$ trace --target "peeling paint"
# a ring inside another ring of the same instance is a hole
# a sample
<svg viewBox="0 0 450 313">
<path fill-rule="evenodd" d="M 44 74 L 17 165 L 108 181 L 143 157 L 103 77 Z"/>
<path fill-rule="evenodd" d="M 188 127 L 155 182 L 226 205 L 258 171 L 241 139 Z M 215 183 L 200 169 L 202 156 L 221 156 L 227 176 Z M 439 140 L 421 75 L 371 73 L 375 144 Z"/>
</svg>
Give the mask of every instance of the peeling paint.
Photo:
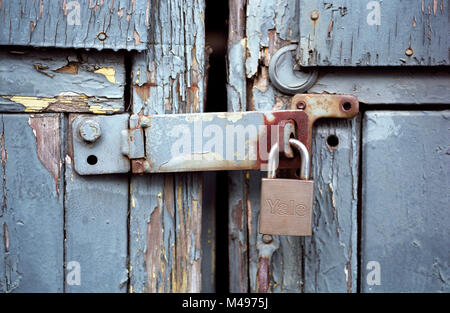
<svg viewBox="0 0 450 313">
<path fill-rule="evenodd" d="M 93 71 L 96 73 L 101 74 L 105 76 L 107 80 L 113 84 L 116 84 L 115 73 L 115 68 L 113 67 L 104 67 Z"/>
<path fill-rule="evenodd" d="M 49 172 L 55 181 L 56 193 L 59 194 L 59 182 L 61 167 L 61 153 L 60 148 L 61 144 L 60 133 L 60 118 L 58 115 L 40 116 L 35 116 L 31 115 L 29 118 L 28 123 L 33 130 L 36 140 L 36 151 L 39 159 L 43 165 Z"/>
</svg>

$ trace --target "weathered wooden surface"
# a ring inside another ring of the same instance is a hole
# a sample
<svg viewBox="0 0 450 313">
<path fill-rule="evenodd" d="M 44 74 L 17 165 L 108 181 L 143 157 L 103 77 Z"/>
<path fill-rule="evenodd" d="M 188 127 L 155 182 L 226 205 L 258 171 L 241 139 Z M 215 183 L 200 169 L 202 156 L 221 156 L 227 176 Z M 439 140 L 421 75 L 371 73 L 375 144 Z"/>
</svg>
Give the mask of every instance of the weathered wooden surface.
<svg viewBox="0 0 450 313">
<path fill-rule="evenodd" d="M 130 231 L 130 292 L 201 292 L 201 244 L 202 178 L 201 174 L 186 174 L 151 175 L 151 178 L 134 176 L 131 178 Z M 132 87 L 133 95 L 132 112 L 137 113 L 151 114 L 193 112 L 202 112 L 204 107 L 205 59 L 204 0 L 195 1 L 173 0 L 154 2 L 150 16 L 150 23 L 152 27 L 149 37 L 151 44 L 147 52 L 136 56 L 133 60 L 132 71 Z"/>
<path fill-rule="evenodd" d="M 25 50 L 21 51 L 0 51 L 0 111 L 5 112 L 85 112 L 106 114 L 124 111 L 124 101 L 125 71 L 123 54 L 110 52 L 94 53 L 67 51 L 60 50 L 52 51 L 38 51 Z"/>
<path fill-rule="evenodd" d="M 313 161 L 315 184 L 315 202 L 314 235 L 308 239 L 293 237 L 273 236 L 273 242 L 264 243 L 258 229 L 260 190 L 261 177 L 266 173 L 253 171 L 246 173 L 230 173 L 229 214 L 230 290 L 244 292 L 304 292 L 321 291 L 352 292 L 356 291 L 356 224 L 358 141 L 359 123 L 357 119 L 352 121 L 322 121 L 315 131 L 313 151 Z M 268 66 L 271 56 L 282 46 L 298 40 L 298 2 L 294 0 L 278 1 L 268 1 L 250 0 L 246 2 L 230 0 L 230 40 L 228 46 L 228 83 L 229 111 L 283 109 L 288 107 L 290 97 L 284 96 L 271 86 L 268 75 Z M 336 134 L 341 142 L 336 150 L 329 149 L 326 144 L 326 139 L 329 134 Z M 246 18 L 233 18 L 246 6 Z"/>
<path fill-rule="evenodd" d="M 65 292 L 126 292 L 128 284 L 128 210 L 129 178 L 125 175 L 80 176 L 73 170 L 73 158 L 70 146 L 65 159 L 65 239 L 64 243 L 65 251 L 65 262 L 66 266 L 72 262 L 78 262 L 80 271 L 80 284 L 69 283 L 66 279 Z M 66 272 L 66 276 L 73 270 L 69 268 Z"/>
<path fill-rule="evenodd" d="M 228 241 L 229 263 L 229 288 L 230 292 L 248 292 L 248 244 L 247 221 L 247 210 L 246 195 L 248 186 L 246 185 L 245 172 L 239 171 L 232 171 L 228 173 Z M 246 0 L 229 0 L 229 24 L 227 50 L 227 68 L 228 72 L 227 83 L 227 107 L 230 112 L 246 111 L 246 90 L 245 59 L 246 47 L 245 30 L 246 12 L 245 10 Z"/>
<path fill-rule="evenodd" d="M 449 292 L 449 228 L 448 199 L 450 166 L 449 165 L 449 111 L 419 112 L 381 111 L 365 113 L 363 129 L 362 198 L 362 217 L 361 288 L 363 292 Z M 373 266 L 368 266 L 370 261 L 378 262 L 380 266 L 380 285 L 368 285 L 374 279 Z"/>
<path fill-rule="evenodd" d="M 351 120 L 321 120 L 316 125 L 313 144 L 312 161 L 312 174 L 315 181 L 315 191 L 313 226 L 313 233 L 312 237 L 304 239 L 304 263 L 305 271 L 304 282 L 304 292 L 357 292 L 357 230 L 358 174 L 360 131 L 360 121 L 358 117 Z M 334 147 L 327 143 L 329 136 L 336 136 L 338 140 L 338 145 Z"/>
<path fill-rule="evenodd" d="M 383 1 L 305 0 L 300 0 L 300 10 L 299 14 L 300 34 L 299 63 L 304 66 L 363 66 L 446 65 L 450 63 L 448 52 L 448 30 L 449 6 L 448 1 L 441 0 L 389 1 Z"/>
<path fill-rule="evenodd" d="M 339 69 L 339 71 L 333 71 L 327 70 L 321 71 L 317 83 L 307 92 L 312 93 L 335 93 L 352 94 L 358 97 L 359 101 L 367 104 L 384 105 L 400 104 L 405 105 L 420 104 L 424 105 L 431 104 L 448 104 L 450 97 L 450 75 L 448 70 L 442 69 L 427 70 L 409 69 L 354 69 Z"/>
<path fill-rule="evenodd" d="M 12 1 L 8 0 L 1 3 L 0 12 L 2 23 L 0 30 L 0 45 L 16 45 L 42 47 L 82 48 L 144 50 L 147 43 L 147 30 L 149 26 L 150 0 L 117 1 L 109 0 L 28 0 Z"/>
<path fill-rule="evenodd" d="M 47 115 L 13 115 L 1 115 L 0 136 L 2 187 L 2 208 L 0 214 L 1 235 L 0 260 L 0 292 L 63 292 L 63 284 L 64 208 L 63 210 L 64 187 L 62 175 L 62 162 L 61 115 L 57 114 Z"/>
</svg>

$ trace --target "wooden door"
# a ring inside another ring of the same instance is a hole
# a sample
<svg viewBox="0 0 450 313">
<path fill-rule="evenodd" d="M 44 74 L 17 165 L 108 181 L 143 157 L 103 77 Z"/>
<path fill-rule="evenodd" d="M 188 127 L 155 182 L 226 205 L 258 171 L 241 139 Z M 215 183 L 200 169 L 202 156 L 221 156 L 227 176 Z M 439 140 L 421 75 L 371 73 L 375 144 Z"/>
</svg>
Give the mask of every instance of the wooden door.
<svg viewBox="0 0 450 313">
<path fill-rule="evenodd" d="M 0 263 L 0 292 L 210 292 L 214 290 L 236 292 L 448 292 L 448 146 L 449 104 L 448 43 L 441 30 L 448 24 L 448 4 L 444 1 L 416 1 L 409 12 L 404 0 L 389 11 L 389 3 L 370 0 L 358 5 L 345 1 L 263 0 L 228 0 L 220 5 L 213 1 L 198 0 L 72 1 L 0 1 L 0 156 L 1 160 Z M 269 79 L 269 63 L 276 51 L 289 44 L 298 44 L 294 54 L 296 66 L 320 71 L 316 82 L 306 93 L 355 94 L 361 103 L 361 113 L 352 120 L 322 120 L 315 124 L 312 142 L 312 177 L 315 182 L 313 233 L 311 237 L 274 236 L 268 242 L 258 232 L 260 186 L 264 171 L 197 172 L 193 173 L 80 175 L 75 171 L 71 121 L 79 114 L 118 116 L 122 114 L 168 114 L 220 111 L 286 110 L 292 96 L 280 92 Z M 368 57 L 374 45 L 363 40 L 382 35 L 381 43 L 393 48 Z M 213 29 L 209 21 L 216 19 L 229 28 Z M 394 19 L 397 24 L 377 25 L 377 9 L 381 9 L 381 24 Z M 358 25 L 369 35 L 358 38 Z M 362 13 L 355 23 L 347 22 Z M 400 18 L 402 11 L 410 20 Z"/>
</svg>

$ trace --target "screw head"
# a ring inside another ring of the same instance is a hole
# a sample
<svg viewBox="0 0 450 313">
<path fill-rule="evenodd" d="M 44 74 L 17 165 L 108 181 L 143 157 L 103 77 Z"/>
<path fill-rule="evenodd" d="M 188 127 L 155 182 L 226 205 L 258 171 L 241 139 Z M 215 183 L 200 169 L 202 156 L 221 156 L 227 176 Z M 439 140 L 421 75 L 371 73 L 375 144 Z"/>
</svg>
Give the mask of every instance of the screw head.
<svg viewBox="0 0 450 313">
<path fill-rule="evenodd" d="M 265 234 L 262 237 L 262 239 L 263 243 L 268 244 L 272 243 L 273 239 L 273 237 L 271 235 Z"/>
<path fill-rule="evenodd" d="M 415 53 L 414 52 L 412 48 L 407 48 L 405 51 L 405 55 L 410 56 L 411 56 Z"/>
<path fill-rule="evenodd" d="M 311 20 L 316 20 L 318 19 L 320 15 L 319 11 L 315 10 L 313 10 L 310 15 Z"/>
<path fill-rule="evenodd" d="M 80 124 L 79 129 L 79 133 L 83 140 L 91 143 L 96 141 L 101 135 L 101 129 L 100 125 L 97 121 L 89 119 L 85 120 Z"/>
</svg>

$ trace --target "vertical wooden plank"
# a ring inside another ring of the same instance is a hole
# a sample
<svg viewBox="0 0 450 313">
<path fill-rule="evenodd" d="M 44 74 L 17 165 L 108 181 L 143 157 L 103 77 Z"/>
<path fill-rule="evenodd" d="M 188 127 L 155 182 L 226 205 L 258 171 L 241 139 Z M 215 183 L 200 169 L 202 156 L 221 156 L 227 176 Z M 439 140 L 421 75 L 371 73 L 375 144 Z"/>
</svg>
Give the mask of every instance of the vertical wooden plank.
<svg viewBox="0 0 450 313">
<path fill-rule="evenodd" d="M 448 211 L 449 173 L 449 125 L 450 111 L 422 112 L 389 111 L 367 112 L 364 117 L 363 132 L 362 197 L 362 215 L 361 288 L 362 292 L 449 292 L 449 233 L 448 226 L 450 222 Z"/>
<path fill-rule="evenodd" d="M 314 132 L 312 152 L 313 175 L 315 182 L 315 193 L 312 237 L 304 239 L 304 261 L 305 275 L 304 292 L 357 292 L 357 230 L 358 172 L 360 133 L 360 119 L 356 118 L 352 120 L 322 120 L 317 123 Z"/>
<path fill-rule="evenodd" d="M 229 287 L 231 292 L 248 292 L 248 245 L 246 187 L 245 172 L 239 171 L 229 171 L 228 176 L 229 186 L 228 190 L 229 196 L 229 205 L 228 216 L 229 226 L 228 243 L 229 259 Z M 229 26 L 227 56 L 227 91 L 228 111 L 233 112 L 246 111 L 246 88 L 245 65 L 245 51 L 246 47 L 245 30 L 245 16 L 246 0 L 229 0 Z"/>
<path fill-rule="evenodd" d="M 80 285 L 70 279 L 65 281 L 65 292 L 125 292 L 128 281 L 127 256 L 128 220 L 128 206 L 129 180 L 127 175 L 113 175 L 81 176 L 77 174 L 73 168 L 73 159 L 72 150 L 70 145 L 65 160 L 65 265 L 69 266 L 73 262 L 78 262 L 80 271 Z M 71 267 L 66 269 L 66 277 L 78 274 L 73 272 L 75 268 Z M 69 119 L 69 126 L 75 116 L 71 115 Z M 69 134 L 73 130 L 69 127 Z"/>
<path fill-rule="evenodd" d="M 201 235 L 202 187 L 201 172 L 192 174 L 162 175 L 158 178 L 146 179 L 133 176 L 131 180 L 130 243 L 130 292 L 201 292 Z M 150 22 L 153 27 L 149 35 L 151 43 L 147 52 L 136 56 L 133 60 L 132 69 L 133 113 L 151 114 L 193 112 L 200 112 L 204 110 L 205 57 L 204 1 L 170 0 L 172 1 L 155 1 L 150 16 Z M 164 141 L 163 135 L 160 139 Z"/>
<path fill-rule="evenodd" d="M 356 224 L 358 141 L 359 122 L 355 121 L 322 121 L 314 133 L 313 161 L 314 173 L 317 178 L 315 186 L 315 201 L 316 211 L 314 223 L 314 237 L 307 239 L 296 237 L 273 236 L 271 240 L 264 242 L 258 230 L 260 191 L 260 180 L 265 173 L 252 171 L 242 178 L 230 176 L 231 183 L 230 202 L 230 238 L 236 241 L 230 244 L 230 268 L 231 290 L 244 291 L 248 282 L 250 292 L 356 291 L 356 239 L 357 229 Z M 238 31 L 239 22 L 230 16 L 230 37 L 235 38 L 235 33 L 243 35 L 239 43 L 245 47 L 243 56 L 239 54 L 240 48 L 237 39 L 229 44 L 228 56 L 229 84 L 228 92 L 229 102 L 229 111 L 240 110 L 241 96 L 247 103 L 246 110 L 269 110 L 286 108 L 292 98 L 282 94 L 273 88 L 269 80 L 268 69 L 271 56 L 281 47 L 298 41 L 298 23 L 299 1 L 293 0 L 274 1 L 246 0 L 246 31 Z M 337 134 L 342 140 L 337 150 L 330 151 L 326 145 L 326 138 L 330 134 Z M 248 264 L 242 259 L 242 254 L 235 238 L 248 238 Z M 235 206 L 242 202 L 247 216 L 236 221 L 232 219 Z M 230 14 L 237 16 L 237 9 L 232 13 L 231 8 L 242 6 L 242 1 L 230 1 Z M 245 64 L 245 79 L 240 71 L 243 57 Z M 248 222 L 240 229 L 235 225 L 242 225 L 243 220 Z M 331 241 L 328 246 L 322 240 Z M 242 274 L 248 272 L 248 278 Z"/>
<path fill-rule="evenodd" d="M 246 36 L 247 40 L 246 66 L 247 88 L 247 110 L 263 110 L 282 109 L 287 107 L 290 97 L 281 94 L 270 84 L 268 72 L 268 68 L 271 57 L 280 47 L 298 41 L 298 25 L 297 20 L 298 4 L 296 0 L 271 1 L 247 0 Z M 273 240 L 268 242 L 263 242 L 262 237 L 259 233 L 259 222 L 260 180 L 265 173 L 251 172 L 249 179 L 248 204 L 249 268 L 249 292 L 300 292 L 303 281 L 301 266 L 302 254 L 301 239 L 297 237 L 272 236 Z"/>
<path fill-rule="evenodd" d="M 63 234 L 64 230 L 63 219 L 63 189 L 61 165 L 61 115 L 57 114 L 41 115 L 12 115 L 1 115 L 1 132 L 0 136 L 2 184 L 2 207 L 0 217 L 1 232 L 0 263 L 0 292 L 63 292 Z"/>
</svg>

